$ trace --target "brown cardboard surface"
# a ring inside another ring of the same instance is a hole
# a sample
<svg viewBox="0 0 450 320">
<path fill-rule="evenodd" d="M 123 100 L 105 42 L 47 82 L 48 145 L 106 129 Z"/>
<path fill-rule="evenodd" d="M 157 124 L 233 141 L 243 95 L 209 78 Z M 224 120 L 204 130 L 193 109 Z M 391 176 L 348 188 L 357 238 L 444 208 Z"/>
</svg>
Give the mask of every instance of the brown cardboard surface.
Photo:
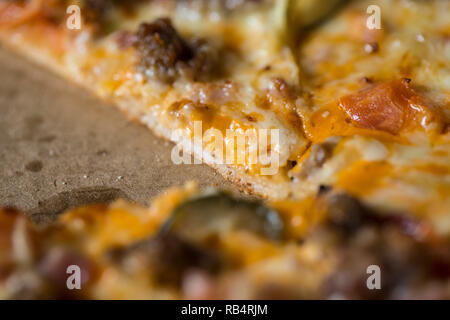
<svg viewBox="0 0 450 320">
<path fill-rule="evenodd" d="M 54 215 L 68 208 L 94 202 L 105 202 L 118 197 L 125 198 L 147 205 L 151 198 L 168 187 L 181 184 L 190 180 L 197 180 L 201 187 L 215 185 L 237 190 L 212 169 L 204 165 L 174 165 L 170 158 L 172 144 L 156 137 L 145 127 L 129 121 L 113 107 L 100 101 L 85 91 L 4 48 L 0 49 L 0 206 L 11 206 L 19 208 L 32 215 L 36 221 L 51 220 Z"/>
</svg>

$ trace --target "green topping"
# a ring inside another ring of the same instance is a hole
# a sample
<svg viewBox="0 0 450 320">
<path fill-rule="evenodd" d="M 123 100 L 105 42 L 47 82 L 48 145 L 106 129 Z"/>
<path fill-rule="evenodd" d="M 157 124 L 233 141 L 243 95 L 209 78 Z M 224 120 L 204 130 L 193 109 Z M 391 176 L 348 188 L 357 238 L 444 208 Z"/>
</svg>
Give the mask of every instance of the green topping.
<svg viewBox="0 0 450 320">
<path fill-rule="evenodd" d="M 280 241 L 283 237 L 284 224 L 277 212 L 261 203 L 256 201 L 248 201 L 234 198 L 224 193 L 218 193 L 189 201 L 182 204 L 175 209 L 171 217 L 162 228 L 162 232 L 173 232 L 184 238 L 198 243 L 212 240 L 220 235 L 239 230 L 243 230 L 257 234 L 275 241 Z"/>
</svg>

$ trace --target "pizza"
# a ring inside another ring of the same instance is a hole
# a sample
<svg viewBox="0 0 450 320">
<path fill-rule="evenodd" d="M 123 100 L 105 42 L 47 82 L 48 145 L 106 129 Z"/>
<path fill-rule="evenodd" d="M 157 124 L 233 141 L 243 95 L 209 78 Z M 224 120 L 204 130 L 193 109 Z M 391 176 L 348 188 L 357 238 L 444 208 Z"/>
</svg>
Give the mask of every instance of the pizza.
<svg viewBox="0 0 450 320">
<path fill-rule="evenodd" d="M 237 199 L 222 191 L 212 190 L 200 194 L 192 183 L 182 188 L 176 188 L 155 199 L 149 208 L 120 200 L 108 205 L 93 205 L 74 209 L 62 214 L 56 222 L 46 227 L 33 227 L 26 215 L 12 209 L 5 209 L 0 212 L 1 243 L 0 272 L 0 298 L 17 299 L 446 299 L 450 298 L 450 242 L 436 234 L 430 225 L 406 215 L 374 211 L 355 198 L 340 191 L 323 188 L 314 201 L 307 204 L 287 201 L 268 204 L 260 201 Z M 382 271 L 378 290 L 369 290 L 367 269 L 372 266 Z M 80 278 L 76 288 L 72 287 L 71 268 L 77 266 Z"/>
<path fill-rule="evenodd" d="M 61 241 L 96 266 L 97 276 L 92 275 L 88 298 L 194 298 L 188 286 L 202 287 L 200 297 L 245 298 L 275 297 L 310 298 L 367 298 L 448 297 L 450 212 L 450 2 L 438 0 L 317 1 L 311 0 L 144 0 L 122 1 L 17 0 L 0 2 L 0 41 L 115 105 L 130 118 L 143 123 L 159 135 L 176 143 L 175 158 L 184 162 L 186 153 L 212 166 L 244 190 L 267 199 L 271 205 L 245 202 L 220 194 L 198 201 L 207 206 L 227 207 L 218 213 L 233 221 L 224 220 L 213 210 L 191 207 L 188 202 L 186 210 L 199 213 L 199 219 L 209 212 L 218 223 L 201 230 L 203 220 L 187 235 L 181 232 L 184 225 L 194 225 L 189 219 L 159 220 L 172 210 L 139 208 L 129 204 L 89 207 L 63 215 L 58 228 L 35 232 L 45 232 L 43 248 L 56 246 Z M 377 265 L 387 270 L 386 291 L 368 291 L 362 278 L 368 265 Z M 161 249 L 174 246 L 177 269 L 166 284 L 158 273 Z M 14 233 L 11 226 L 27 219 L 5 215 L 5 238 Z M 105 257 L 117 245 L 126 265 Z M 15 261 L 13 249 L 6 251 L 4 261 Z M 143 258 L 151 271 L 132 264 Z M 23 267 L 5 267 L 13 276 Z M 189 279 L 192 268 L 202 271 Z"/>
</svg>

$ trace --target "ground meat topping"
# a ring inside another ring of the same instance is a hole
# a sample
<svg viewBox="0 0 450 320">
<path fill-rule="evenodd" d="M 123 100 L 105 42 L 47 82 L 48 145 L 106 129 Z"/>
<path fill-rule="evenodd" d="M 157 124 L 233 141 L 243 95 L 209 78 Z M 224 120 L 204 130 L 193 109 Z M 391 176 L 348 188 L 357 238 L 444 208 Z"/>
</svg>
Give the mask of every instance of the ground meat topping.
<svg viewBox="0 0 450 320">
<path fill-rule="evenodd" d="M 320 143 L 318 143 L 311 146 L 309 153 L 304 161 L 300 163 L 298 168 L 295 167 L 294 170 L 289 173 L 290 176 L 294 181 L 298 179 L 302 180 L 316 173 L 318 169 L 322 168 L 325 163 L 332 157 L 334 150 L 338 143 L 340 139 L 339 137 L 331 137 Z"/>
<path fill-rule="evenodd" d="M 112 259 L 130 271 L 130 261 L 139 261 L 137 267 L 139 270 L 134 269 L 130 272 L 138 272 L 141 270 L 151 273 L 156 281 L 161 284 L 172 285 L 180 285 L 182 280 L 186 273 L 195 270 L 199 270 L 208 274 L 213 274 L 219 270 L 221 266 L 221 259 L 215 252 L 196 245 L 181 238 L 172 233 L 160 234 L 138 243 L 130 247 L 116 250 L 110 253 Z"/>
<path fill-rule="evenodd" d="M 210 77 L 217 65 L 218 57 L 217 52 L 209 43 L 204 40 L 194 40 L 189 43 L 181 37 L 172 25 L 171 21 L 166 18 L 160 18 L 151 23 L 145 23 L 141 24 L 137 32 L 134 45 L 137 50 L 139 57 L 138 71 L 144 74 L 147 78 L 159 80 L 166 83 L 170 83 L 180 76 L 195 80 L 201 80 Z"/>
</svg>

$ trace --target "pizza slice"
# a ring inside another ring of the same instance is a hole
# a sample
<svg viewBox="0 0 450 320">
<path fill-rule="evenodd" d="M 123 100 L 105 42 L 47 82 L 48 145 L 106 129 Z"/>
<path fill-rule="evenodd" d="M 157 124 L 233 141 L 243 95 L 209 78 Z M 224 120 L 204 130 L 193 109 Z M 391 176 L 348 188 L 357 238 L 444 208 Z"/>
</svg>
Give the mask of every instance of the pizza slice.
<svg viewBox="0 0 450 320">
<path fill-rule="evenodd" d="M 252 192 L 275 200 L 314 201 L 320 188 L 332 187 L 356 197 L 374 210 L 403 213 L 430 223 L 441 236 L 449 236 L 450 181 L 449 108 L 449 5 L 449 1 L 332 1 L 325 5 L 323 1 L 252 0 L 232 1 L 173 0 L 169 1 L 54 1 L 25 0 L 21 1 L 3 1 L 0 5 L 0 36 L 1 40 L 116 105 L 130 117 L 147 125 L 158 134 L 175 142 L 182 149 L 213 166 L 226 177 Z M 78 5 L 82 19 L 81 29 L 69 30 L 67 8 Z M 368 28 L 369 6 L 379 15 L 380 29 Z M 175 157 L 179 162 L 182 153 L 175 152 Z"/>
<path fill-rule="evenodd" d="M 192 184 L 183 188 L 170 190 L 164 195 L 154 200 L 149 208 L 121 201 L 106 205 L 94 205 L 71 210 L 61 215 L 56 222 L 46 227 L 35 228 L 25 215 L 11 209 L 0 210 L 0 298 L 5 299 L 450 299 L 450 243 L 448 238 L 438 236 L 428 223 L 403 215 L 374 211 L 355 198 L 341 191 L 323 188 L 314 201 L 300 202 L 284 201 L 269 205 L 261 202 L 236 199 L 223 192 L 212 190 L 202 194 Z"/>
<path fill-rule="evenodd" d="M 316 1 L 201 1 L 39 1 L 5 1 L 1 8 L 1 38 L 5 42 L 100 96 L 111 101 L 130 117 L 147 125 L 160 135 L 177 143 L 182 150 L 215 167 L 226 177 L 254 193 L 282 198 L 289 194 L 287 170 L 309 146 L 295 105 L 300 96 L 299 75 L 294 54 L 290 46 L 297 30 L 310 25 L 332 10 L 340 1 L 332 1 L 329 6 L 318 5 Z M 75 5 L 81 15 L 80 29 L 70 30 L 67 24 L 72 17 L 65 12 Z M 175 154 L 175 161 L 194 162 L 192 158 Z"/>
<path fill-rule="evenodd" d="M 216 167 L 223 175 L 263 195 L 265 186 L 272 185 L 276 196 L 282 197 L 285 192 L 270 180 L 280 180 L 280 173 L 264 179 L 264 165 L 249 161 L 248 149 L 255 148 L 253 140 L 245 142 L 242 149 L 231 135 L 252 135 L 251 131 L 276 129 L 279 139 L 272 144 L 271 137 L 267 138 L 265 154 L 276 153 L 275 173 L 307 148 L 308 142 L 304 135 L 294 108 L 295 92 L 298 87 L 298 71 L 293 54 L 284 40 L 284 15 L 289 1 L 69 1 L 39 1 L 7 1 L 2 3 L 0 23 L 2 39 L 27 55 L 34 58 L 105 99 L 112 101 L 131 118 L 146 124 L 158 134 L 179 144 L 183 150 Z M 77 5 L 81 14 L 81 26 L 79 30 L 69 30 L 66 23 L 70 17 L 65 10 L 72 5 Z M 221 138 L 224 148 L 219 149 L 213 141 Z M 195 161 L 189 157 L 187 161 Z"/>
</svg>

